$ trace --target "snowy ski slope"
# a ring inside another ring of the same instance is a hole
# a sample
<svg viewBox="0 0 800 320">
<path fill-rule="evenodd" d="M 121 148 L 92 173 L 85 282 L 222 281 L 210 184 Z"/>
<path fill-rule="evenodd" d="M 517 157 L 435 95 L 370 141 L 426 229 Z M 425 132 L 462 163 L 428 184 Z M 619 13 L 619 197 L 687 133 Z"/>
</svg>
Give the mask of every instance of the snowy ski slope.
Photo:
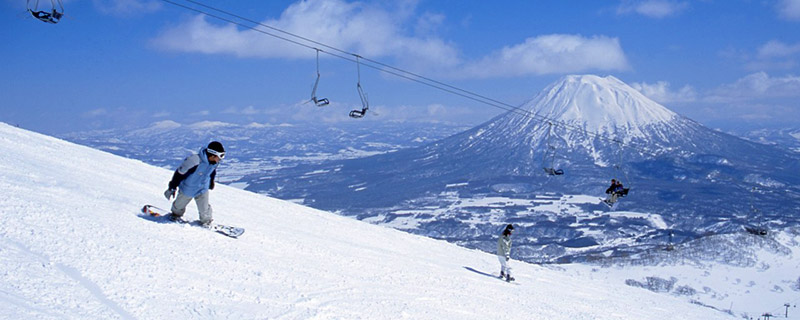
<svg viewBox="0 0 800 320">
<path fill-rule="evenodd" d="M 211 195 L 216 221 L 248 229 L 240 239 L 232 239 L 192 226 L 155 223 L 137 216 L 142 205 L 148 203 L 164 207 L 169 206 L 162 193 L 172 172 L 0 123 L 0 145 L 3 151 L 0 176 L 0 317 L 6 319 L 549 319 L 733 319 L 727 314 L 619 283 L 611 283 L 540 266 L 514 262 L 514 272 L 519 285 L 505 283 L 493 277 L 499 266 L 494 255 L 370 224 L 219 184 Z M 187 218 L 197 218 L 193 203 L 187 211 Z"/>
</svg>

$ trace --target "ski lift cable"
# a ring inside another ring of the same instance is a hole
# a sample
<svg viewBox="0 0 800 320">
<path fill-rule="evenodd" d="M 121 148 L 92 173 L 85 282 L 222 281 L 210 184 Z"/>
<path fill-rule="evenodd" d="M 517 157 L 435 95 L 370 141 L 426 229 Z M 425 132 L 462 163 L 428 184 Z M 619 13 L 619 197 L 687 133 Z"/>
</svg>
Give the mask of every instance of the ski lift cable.
<svg viewBox="0 0 800 320">
<path fill-rule="evenodd" d="M 302 36 L 273 27 L 251 19 L 192 0 L 184 0 L 184 1 L 255 24 L 298 39 L 308 42 L 348 55 L 358 56 L 362 59 L 379 66 L 362 63 L 367 66 L 380 71 L 430 86 L 434 88 L 508 111 L 512 111 L 516 110 L 515 113 L 543 121 L 549 121 L 557 123 L 558 125 L 576 130 L 580 130 L 581 128 L 574 126 L 543 116 L 537 114 L 503 102 L 429 78 L 358 55 Z M 281 36 L 270 33 L 245 24 L 202 11 L 202 10 L 177 3 L 171 0 L 162 0 L 162 1 L 244 27 L 283 40 L 312 49 L 316 49 L 315 47 Z M 595 133 L 583 132 L 594 137 L 610 141 L 616 141 L 616 139 L 610 138 Z M 351 59 L 325 51 L 321 52 L 353 62 L 358 62 Z M 396 71 L 396 72 L 387 71 L 384 67 Z M 431 82 L 426 84 L 425 80 Z"/>
<path fill-rule="evenodd" d="M 547 119 L 547 118 L 508 104 L 492 103 L 480 99 L 477 94 L 468 95 L 469 91 L 457 88 L 447 85 L 438 85 L 425 82 L 411 76 L 413 73 L 394 67 L 388 69 L 379 67 L 384 64 L 359 56 L 362 59 L 371 63 L 360 62 L 361 64 L 379 71 L 425 85 L 432 87 L 436 89 L 468 99 L 522 115 L 536 118 Z M 282 40 L 313 50 L 319 49 L 313 46 L 253 27 L 237 21 L 207 12 L 169 0 L 161 0 L 163 1 L 185 9 L 252 30 Z M 338 54 L 320 49 L 320 52 L 345 60 L 356 63 L 358 61 L 345 55 Z M 343 52 L 349 55 L 356 56 L 358 55 L 334 48 L 335 51 Z M 251 21 L 245 18 L 241 18 L 242 20 Z M 204 5 L 198 3 L 200 5 L 211 8 L 211 7 Z M 613 140 L 609 138 L 601 137 L 608 140 Z M 213 10 L 225 12 L 214 8 Z M 329 46 L 323 44 L 323 46 L 333 48 Z M 196 2 L 189 0 L 185 0 L 194 3 Z M 235 17 L 237 15 L 229 14 Z M 392 70 L 398 70 L 397 72 Z"/>
<path fill-rule="evenodd" d="M 543 121 L 555 121 L 555 120 L 530 112 L 504 102 L 500 101 L 463 89 L 405 70 L 371 59 L 358 55 L 361 59 L 382 67 L 433 83 L 439 86 L 446 87 L 480 99 L 484 99 L 487 101 L 474 100 L 488 104 L 487 100 L 499 105 L 492 105 L 496 107 L 500 105 L 513 109 L 518 109 L 534 118 L 538 117 Z M 223 10 L 192 0 L 184 0 L 184 1 L 240 19 L 298 39 L 318 45 L 346 55 L 352 55 L 356 56 L 356 54 L 337 48 L 315 40 L 292 33 L 260 22 L 240 16 L 230 12 Z M 371 66 L 370 67 L 386 72 L 385 70 Z M 397 73 L 387 72 L 394 75 L 399 76 Z M 172 1 L 166 0 L 162 0 L 166 2 L 173 3 Z M 441 87 L 433 86 L 438 89 L 442 89 Z M 200 10 L 194 9 L 194 11 L 201 12 Z M 414 80 L 408 77 L 403 77 L 407 79 Z M 451 90 L 446 92 L 453 93 Z M 424 82 L 416 81 L 425 84 Z"/>
<path fill-rule="evenodd" d="M 792 305 L 796 307 L 796 303 L 800 303 L 800 298 L 799 298 L 792 301 L 784 303 L 784 304 L 768 312 L 771 313 L 776 313 L 780 311 L 785 308 L 787 304 Z"/>
<path fill-rule="evenodd" d="M 255 27 L 227 18 L 217 15 L 170 0 L 161 0 L 173 5 L 230 23 L 301 46 L 314 50 L 318 50 L 329 55 L 352 62 L 358 62 L 347 56 L 357 56 L 362 60 L 367 61 L 375 65 L 360 62 L 364 65 L 377 70 L 436 88 L 457 95 L 497 107 L 503 105 L 509 108 L 501 108 L 507 111 L 511 111 L 511 109 L 519 109 L 523 114 L 527 114 L 544 119 L 548 118 L 540 116 L 511 105 L 462 89 L 398 68 L 346 51 L 331 46 L 326 44 L 291 33 L 265 24 L 192 0 L 183 0 L 185 1 L 253 24 L 267 28 L 286 35 L 295 38 L 341 53 L 341 55 L 326 51 L 305 43 L 259 29 Z M 439 85 L 433 85 L 420 80 L 419 79 L 432 82 Z M 480 99 L 482 99 L 493 102 L 497 104 L 488 103 Z M 394 72 L 386 69 L 394 70 Z"/>
<path fill-rule="evenodd" d="M 288 38 L 291 37 L 326 48 L 342 54 L 321 50 L 319 51 L 341 59 L 353 62 L 359 62 L 347 56 L 357 56 L 363 65 L 385 73 L 416 82 L 452 94 L 520 115 L 525 116 L 541 122 L 551 122 L 556 126 L 560 126 L 572 131 L 579 132 L 591 137 L 617 143 L 624 147 L 634 149 L 640 152 L 655 155 L 651 152 L 631 145 L 627 145 L 618 139 L 595 133 L 589 132 L 582 128 L 523 109 L 519 107 L 467 90 L 408 71 L 334 47 L 257 21 L 192 0 L 184 0 L 184 1 L 266 28 L 285 35 L 283 36 L 260 29 L 254 26 L 230 19 L 170 0 L 161 0 L 173 5 L 246 28 L 282 40 L 317 51 L 318 48 L 303 42 Z"/>
</svg>

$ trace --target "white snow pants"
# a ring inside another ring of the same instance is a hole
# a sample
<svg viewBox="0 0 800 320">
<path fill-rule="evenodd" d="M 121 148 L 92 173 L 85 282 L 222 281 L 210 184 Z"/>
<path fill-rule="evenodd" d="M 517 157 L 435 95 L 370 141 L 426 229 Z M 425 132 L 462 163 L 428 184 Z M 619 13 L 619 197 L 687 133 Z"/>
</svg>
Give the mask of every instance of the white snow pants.
<svg viewBox="0 0 800 320">
<path fill-rule="evenodd" d="M 207 223 L 212 221 L 212 209 L 209 203 L 209 192 L 206 192 L 194 198 L 197 206 L 199 215 L 199 219 L 201 223 Z M 172 204 L 171 210 L 172 214 L 177 216 L 181 216 L 185 213 L 186 207 L 192 199 L 191 197 L 187 196 L 180 192 L 179 191 L 176 197 Z"/>
<path fill-rule="evenodd" d="M 613 192 L 607 196 L 609 197 L 605 200 L 609 203 L 613 204 L 616 202 L 617 202 L 619 195 L 618 193 Z"/>
<path fill-rule="evenodd" d="M 510 275 L 511 273 L 511 269 L 509 261 L 508 260 L 507 261 L 505 256 L 503 256 L 497 255 L 499 262 L 500 260 L 501 268 L 501 272 L 505 273 L 503 274 Z"/>
</svg>

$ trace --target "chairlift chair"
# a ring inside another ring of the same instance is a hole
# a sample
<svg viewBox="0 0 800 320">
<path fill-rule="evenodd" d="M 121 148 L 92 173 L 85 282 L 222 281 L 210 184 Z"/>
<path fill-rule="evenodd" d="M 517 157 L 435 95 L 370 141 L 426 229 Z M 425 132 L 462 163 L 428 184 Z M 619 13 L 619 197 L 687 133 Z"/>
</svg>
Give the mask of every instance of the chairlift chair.
<svg viewBox="0 0 800 320">
<path fill-rule="evenodd" d="M 58 23 L 64 14 L 64 8 L 61 0 L 51 0 L 52 10 L 48 12 L 49 11 L 38 10 L 39 0 L 34 0 L 33 6 L 31 6 L 31 0 L 27 0 L 27 11 L 31 13 L 33 17 L 43 22 L 48 23 L 54 24 Z"/>
<path fill-rule="evenodd" d="M 768 228 L 764 226 L 763 218 L 763 214 L 755 204 L 754 199 L 756 195 L 750 195 L 750 204 L 751 210 L 756 217 L 750 217 L 748 222 L 751 226 L 745 226 L 746 231 L 750 233 L 755 235 L 764 236 L 768 234 L 769 232 Z M 759 192 L 758 187 L 753 187 L 751 191 L 754 194 Z M 753 218 L 757 219 L 757 225 L 752 225 Z"/>
<path fill-rule="evenodd" d="M 359 63 L 360 56 L 354 55 L 356 57 L 358 77 L 357 88 L 362 105 L 362 110 L 352 110 L 349 114 L 350 117 L 356 119 L 364 117 L 366 113 L 369 108 L 369 102 L 368 104 L 367 96 L 364 92 L 362 87 L 360 83 L 360 61 Z"/>
<path fill-rule="evenodd" d="M 546 167 L 542 169 L 549 175 L 563 175 L 564 173 L 565 172 L 561 169 L 555 169 L 551 167 Z"/>
<path fill-rule="evenodd" d="M 555 158 L 556 148 L 552 144 L 552 140 L 551 134 L 553 125 L 552 122 L 548 122 L 549 126 L 547 136 L 545 139 L 545 143 L 547 144 L 547 150 L 543 153 L 542 162 L 542 167 L 546 174 L 553 176 L 562 175 L 564 174 L 564 170 L 560 169 L 556 169 L 554 165 L 555 163 Z"/>
</svg>

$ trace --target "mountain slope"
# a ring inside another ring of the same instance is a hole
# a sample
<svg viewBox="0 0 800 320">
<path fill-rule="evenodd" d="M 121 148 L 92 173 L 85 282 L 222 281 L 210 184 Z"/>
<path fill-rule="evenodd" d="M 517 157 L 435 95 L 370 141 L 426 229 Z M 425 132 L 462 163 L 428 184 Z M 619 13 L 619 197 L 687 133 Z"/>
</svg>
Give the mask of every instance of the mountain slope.
<svg viewBox="0 0 800 320">
<path fill-rule="evenodd" d="M 502 314 L 504 318 L 523 319 L 533 316 L 552 319 L 671 319 L 675 313 L 694 319 L 729 319 L 723 313 L 620 284 L 605 283 L 515 261 L 514 266 L 519 285 L 510 285 L 491 277 L 498 264 L 493 255 L 365 223 L 221 185 L 211 193 L 217 221 L 247 228 L 245 235 L 237 241 L 191 226 L 155 223 L 136 216 L 142 204 L 147 202 L 166 207 L 168 202 L 160 198 L 171 171 L 19 129 L 0 123 L 0 140 L 5 149 L 4 161 L 0 162 L 0 187 L 5 193 L 0 199 L 0 305 L 4 318 L 179 319 L 268 318 L 288 319 L 327 318 L 366 319 L 487 319 Z M 188 218 L 196 212 L 190 204 Z"/>
<path fill-rule="evenodd" d="M 359 203 L 366 207 L 386 206 L 436 190 L 447 184 L 468 181 L 484 187 L 496 180 L 524 180 L 540 188 L 547 180 L 541 169 L 552 165 L 567 170 L 567 175 L 545 192 L 602 193 L 611 177 L 630 178 L 627 184 L 644 184 L 635 191 L 647 191 L 667 180 L 678 183 L 665 189 L 679 190 L 684 187 L 673 175 L 686 179 L 703 179 L 719 170 L 717 164 L 734 169 L 738 175 L 721 177 L 735 181 L 751 173 L 787 184 L 799 182 L 792 169 L 798 169 L 797 158 L 777 149 L 747 141 L 709 129 L 654 102 L 615 78 L 586 75 L 565 77 L 552 84 L 520 108 L 529 113 L 509 112 L 474 128 L 422 147 L 361 159 L 333 163 L 323 167 L 305 166 L 286 171 L 278 180 L 260 182 L 250 189 L 258 191 L 270 191 L 280 198 L 307 198 L 316 207 L 330 209 L 346 208 L 337 202 L 353 191 L 347 186 L 367 183 L 357 197 L 368 199 Z M 306 171 L 328 170 L 331 174 L 318 176 L 314 181 L 299 181 L 295 178 Z M 643 209 L 655 209 L 652 199 L 645 199 Z M 739 193 L 752 189 L 750 185 L 737 185 Z M 549 135 L 550 127 L 543 117 L 552 120 L 555 125 Z M 548 160 L 551 151 L 555 153 L 555 161 Z M 653 170 L 652 166 L 657 166 L 668 171 Z"/>
<path fill-rule="evenodd" d="M 574 219 L 563 215 L 564 206 L 557 206 L 546 214 L 533 206 L 477 209 L 470 212 L 444 213 L 432 219 L 429 208 L 447 208 L 469 199 L 501 196 L 528 200 L 537 197 L 564 199 L 564 195 L 594 195 L 596 205 L 586 202 L 580 208 L 582 213 L 608 210 L 598 204 L 612 178 L 621 179 L 632 191 L 619 205 L 619 210 L 661 215 L 667 227 L 691 239 L 708 233 L 740 231 L 743 226 L 766 223 L 775 229 L 800 224 L 800 174 L 800 163 L 797 156 L 774 147 L 751 142 L 707 128 L 648 99 L 616 78 L 585 75 L 565 77 L 549 86 L 520 108 L 530 113 L 509 112 L 474 128 L 424 146 L 365 158 L 285 169 L 269 179 L 248 178 L 253 182 L 247 189 L 286 199 L 302 199 L 304 204 L 380 223 L 391 223 L 401 211 L 413 228 L 406 228 L 412 232 L 449 240 L 475 248 L 492 248 L 490 239 L 497 227 L 507 221 L 514 221 L 526 227 L 520 231 L 531 248 L 531 255 L 520 257 L 529 261 L 560 258 L 565 249 L 560 248 L 544 257 L 534 253 L 545 246 L 587 237 L 587 243 L 601 242 L 585 228 L 597 229 L 595 220 L 576 225 Z M 600 233 L 617 235 L 604 238 L 612 243 L 618 237 L 629 238 L 630 234 L 617 232 L 622 226 L 639 229 L 634 240 L 652 244 L 663 242 L 667 230 L 650 226 L 640 228 L 634 220 L 625 225 L 609 224 Z M 557 177 L 547 176 L 541 168 L 550 166 L 563 169 L 567 174 Z M 451 195 L 453 202 L 442 202 L 443 194 Z M 494 213 L 486 219 L 485 211 Z"/>
</svg>

